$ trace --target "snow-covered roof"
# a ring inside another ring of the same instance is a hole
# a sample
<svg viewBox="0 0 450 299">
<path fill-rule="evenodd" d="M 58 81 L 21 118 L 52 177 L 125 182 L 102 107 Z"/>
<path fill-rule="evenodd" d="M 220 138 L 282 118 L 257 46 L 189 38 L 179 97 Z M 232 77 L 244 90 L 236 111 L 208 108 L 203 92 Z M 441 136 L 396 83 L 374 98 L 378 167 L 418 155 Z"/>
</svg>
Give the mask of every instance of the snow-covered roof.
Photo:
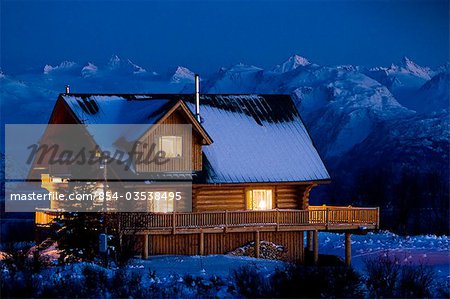
<svg viewBox="0 0 450 299">
<path fill-rule="evenodd" d="M 203 147 L 204 159 L 204 171 L 198 176 L 198 183 L 243 183 L 266 182 L 295 182 L 328 180 L 330 177 L 312 141 L 290 96 L 284 95 L 201 95 L 200 113 L 203 121 L 202 126 L 214 142 Z M 183 100 L 194 114 L 195 109 L 193 94 L 169 95 L 91 95 L 69 94 L 62 97 L 80 121 L 86 124 L 153 124 L 179 100 Z M 92 106 L 83 108 L 83 103 Z"/>
</svg>

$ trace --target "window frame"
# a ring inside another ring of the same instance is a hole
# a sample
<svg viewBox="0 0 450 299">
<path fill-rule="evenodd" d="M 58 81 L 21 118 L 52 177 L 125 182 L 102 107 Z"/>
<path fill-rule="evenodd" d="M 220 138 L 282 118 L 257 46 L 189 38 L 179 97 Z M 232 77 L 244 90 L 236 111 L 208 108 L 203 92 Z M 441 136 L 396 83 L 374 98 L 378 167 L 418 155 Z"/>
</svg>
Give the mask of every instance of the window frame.
<svg viewBox="0 0 450 299">
<path fill-rule="evenodd" d="M 167 151 L 164 151 L 162 148 L 162 142 L 163 138 L 173 138 L 175 139 L 175 143 L 176 147 L 178 145 L 178 141 L 176 140 L 180 139 L 180 155 L 174 156 L 167 156 L 166 154 L 165 158 L 172 159 L 179 159 L 183 158 L 183 151 L 184 153 L 183 146 L 183 136 L 175 135 L 160 135 L 158 136 L 157 137 L 157 147 L 158 151 L 162 151 L 166 153 L 167 155 Z"/>
<path fill-rule="evenodd" d="M 276 200 L 275 187 L 262 186 L 260 187 L 247 187 L 245 190 L 245 209 L 251 211 L 265 211 L 272 210 L 276 209 Z M 256 191 L 271 191 L 271 208 L 269 209 L 254 209 L 253 204 L 253 192 Z"/>
</svg>

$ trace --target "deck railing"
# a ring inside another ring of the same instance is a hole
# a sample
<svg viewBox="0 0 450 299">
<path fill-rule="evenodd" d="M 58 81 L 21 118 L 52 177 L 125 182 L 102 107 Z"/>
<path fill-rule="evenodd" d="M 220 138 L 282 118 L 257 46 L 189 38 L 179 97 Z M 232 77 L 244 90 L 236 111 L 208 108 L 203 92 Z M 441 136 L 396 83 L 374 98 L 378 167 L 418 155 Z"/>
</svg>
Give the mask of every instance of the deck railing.
<svg viewBox="0 0 450 299">
<path fill-rule="evenodd" d="M 379 228 L 379 208 L 338 207 L 322 206 L 311 206 L 306 210 L 291 210 L 281 209 L 261 211 L 225 211 L 197 212 L 187 213 L 183 212 L 169 213 L 119 213 L 118 218 L 121 229 L 174 229 L 207 228 L 227 228 L 261 226 L 274 226 L 278 227 L 295 226 L 320 226 L 326 229 L 331 227 L 365 225 L 375 228 Z"/>
</svg>

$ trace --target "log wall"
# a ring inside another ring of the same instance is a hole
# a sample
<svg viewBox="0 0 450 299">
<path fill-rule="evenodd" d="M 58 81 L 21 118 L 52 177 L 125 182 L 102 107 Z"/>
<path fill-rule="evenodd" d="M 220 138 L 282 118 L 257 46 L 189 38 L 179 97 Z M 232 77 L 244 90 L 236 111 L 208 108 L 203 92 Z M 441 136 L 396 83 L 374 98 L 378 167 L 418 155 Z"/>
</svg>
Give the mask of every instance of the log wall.
<svg viewBox="0 0 450 299">
<path fill-rule="evenodd" d="M 193 212 L 233 210 L 246 210 L 246 191 L 253 188 L 258 189 L 272 189 L 274 198 L 273 208 L 284 209 L 304 209 L 307 207 L 309 200 L 309 190 L 312 185 L 295 185 L 291 184 L 267 185 L 243 185 L 211 185 L 193 186 Z"/>
</svg>

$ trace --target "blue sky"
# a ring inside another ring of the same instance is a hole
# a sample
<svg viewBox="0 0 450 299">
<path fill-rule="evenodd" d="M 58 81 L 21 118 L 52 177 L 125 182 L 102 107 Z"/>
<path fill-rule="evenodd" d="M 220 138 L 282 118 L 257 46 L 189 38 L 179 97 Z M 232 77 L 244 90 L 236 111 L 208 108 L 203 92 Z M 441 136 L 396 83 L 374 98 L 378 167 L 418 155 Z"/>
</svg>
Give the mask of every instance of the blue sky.
<svg viewBox="0 0 450 299">
<path fill-rule="evenodd" d="M 63 60 L 73 60 L 83 64 L 89 61 L 102 65 L 114 54 L 130 58 L 136 63 L 159 72 L 178 65 L 184 65 L 198 72 L 213 72 L 220 67 L 240 62 L 265 67 L 269 67 L 282 61 L 295 52 L 319 64 L 388 65 L 399 60 L 404 56 L 410 57 L 418 63 L 435 67 L 449 60 L 449 5 L 447 1 L 225 1 L 22 1 L 1 0 L 1 66 L 4 71 L 13 73 L 33 68 L 41 68 L 46 64 L 57 64 Z"/>
</svg>

